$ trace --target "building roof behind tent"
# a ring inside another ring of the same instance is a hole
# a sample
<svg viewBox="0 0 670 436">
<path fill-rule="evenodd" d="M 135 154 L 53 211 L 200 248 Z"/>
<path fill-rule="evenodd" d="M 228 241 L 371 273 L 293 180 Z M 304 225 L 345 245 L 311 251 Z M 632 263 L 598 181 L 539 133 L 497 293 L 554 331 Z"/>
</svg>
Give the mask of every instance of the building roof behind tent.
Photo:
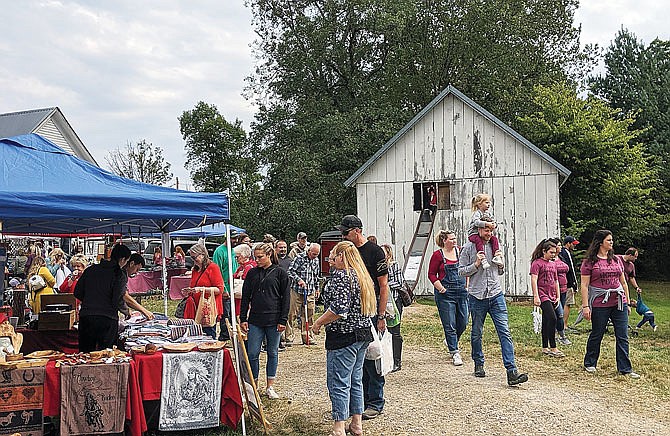
<svg viewBox="0 0 670 436">
<path fill-rule="evenodd" d="M 416 115 L 386 143 L 366 162 L 353 174 L 343 183 L 348 187 L 353 187 L 360 176 L 366 171 L 392 147 L 393 147 L 398 140 L 441 101 L 451 94 L 458 98 L 468 105 L 483 116 L 516 139 L 557 169 L 560 174 L 564 176 L 564 181 L 568 178 L 571 172 L 565 167 L 539 148 L 478 104 L 450 84 L 425 107 Z"/>
<path fill-rule="evenodd" d="M 58 107 L 45 108 L 0 114 L 0 138 L 5 138 L 33 133 L 37 133 L 53 142 L 65 150 L 66 152 L 97 166 L 98 165 L 94 158 L 85 146 L 63 114 Z"/>
</svg>

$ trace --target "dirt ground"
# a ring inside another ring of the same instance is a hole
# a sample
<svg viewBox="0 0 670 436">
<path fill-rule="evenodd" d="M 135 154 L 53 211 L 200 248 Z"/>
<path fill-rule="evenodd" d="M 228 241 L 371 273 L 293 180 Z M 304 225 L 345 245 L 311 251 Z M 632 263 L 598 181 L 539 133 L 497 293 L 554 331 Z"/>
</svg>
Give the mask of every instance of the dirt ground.
<svg viewBox="0 0 670 436">
<path fill-rule="evenodd" d="M 487 355 L 486 378 L 473 377 L 473 361 L 464 352 L 464 366 L 454 367 L 450 362 L 446 349 L 438 344 L 433 348 L 413 346 L 406 341 L 403 356 L 403 369 L 386 377 L 385 392 L 386 404 L 383 414 L 374 420 L 364 421 L 365 434 L 374 435 L 523 434 L 652 434 L 659 435 L 670 434 L 670 415 L 667 401 L 659 402 L 635 393 L 635 381 L 622 378 L 615 384 L 584 374 L 585 379 L 571 377 L 569 384 L 561 380 L 568 370 L 547 372 L 541 362 L 527 359 L 518 363 L 530 375 L 530 381 L 516 388 L 508 388 L 500 354 Z M 312 426 L 303 434 L 330 434 L 330 403 L 326 387 L 324 338 L 321 334 L 318 346 L 295 346 L 280 354 L 278 378 L 275 387 L 286 407 L 270 406 L 269 415 L 275 427 L 273 434 L 286 434 L 283 429 L 292 414 L 301 416 Z M 421 315 L 423 311 L 436 310 L 429 306 L 415 305 L 407 309 L 404 317 Z"/>
</svg>

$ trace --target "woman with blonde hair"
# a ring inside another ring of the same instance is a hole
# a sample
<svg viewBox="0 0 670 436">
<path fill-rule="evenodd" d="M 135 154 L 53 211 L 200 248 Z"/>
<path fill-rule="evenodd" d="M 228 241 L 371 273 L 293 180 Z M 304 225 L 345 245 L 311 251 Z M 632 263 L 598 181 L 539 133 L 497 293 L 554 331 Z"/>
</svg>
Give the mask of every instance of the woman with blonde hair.
<svg viewBox="0 0 670 436">
<path fill-rule="evenodd" d="M 376 314 L 377 305 L 374 286 L 356 246 L 351 241 L 342 241 L 333 248 L 333 261 L 335 269 L 323 294 L 325 312 L 317 319 L 312 327 L 314 333 L 319 334 L 321 327 L 326 325 L 327 375 L 327 384 L 331 401 L 333 422 L 332 436 L 344 436 L 347 431 L 354 435 L 362 435 L 362 414 L 364 410 L 363 383 L 363 363 L 367 346 L 373 340 L 371 317 Z M 352 418 L 350 425 L 345 427 L 348 417 Z"/>
<path fill-rule="evenodd" d="M 73 293 L 77 282 L 79 278 L 88 265 L 88 261 L 84 255 L 80 254 L 76 254 L 71 258 L 70 263 L 72 268 L 72 272 L 59 288 L 59 293 Z"/>
<path fill-rule="evenodd" d="M 30 302 L 33 313 L 38 314 L 41 310 L 41 295 L 54 294 L 53 286 L 55 285 L 56 281 L 52 274 L 46 266 L 46 263 L 43 257 L 36 255 L 33 260 L 30 268 L 28 272 L 28 277 L 30 292 Z M 34 276 L 41 277 L 41 279 L 31 280 Z M 45 286 L 40 286 L 44 284 Z"/>
<path fill-rule="evenodd" d="M 59 290 L 63 283 L 66 279 L 71 273 L 70 269 L 67 266 L 67 260 L 65 254 L 63 250 L 59 248 L 56 248 L 51 251 L 49 255 L 50 261 L 50 265 L 47 266 L 50 272 L 54 277 L 56 281 L 55 288 Z"/>
</svg>

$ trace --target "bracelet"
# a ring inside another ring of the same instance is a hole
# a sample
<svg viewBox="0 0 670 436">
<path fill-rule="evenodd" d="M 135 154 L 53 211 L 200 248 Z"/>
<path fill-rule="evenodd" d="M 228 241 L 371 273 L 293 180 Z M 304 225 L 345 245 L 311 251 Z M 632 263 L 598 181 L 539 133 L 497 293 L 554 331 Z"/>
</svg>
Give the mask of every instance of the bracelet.
<svg viewBox="0 0 670 436">
<path fill-rule="evenodd" d="M 582 306 L 583 310 L 585 308 L 590 308 L 590 306 L 586 305 L 588 306 Z"/>
</svg>

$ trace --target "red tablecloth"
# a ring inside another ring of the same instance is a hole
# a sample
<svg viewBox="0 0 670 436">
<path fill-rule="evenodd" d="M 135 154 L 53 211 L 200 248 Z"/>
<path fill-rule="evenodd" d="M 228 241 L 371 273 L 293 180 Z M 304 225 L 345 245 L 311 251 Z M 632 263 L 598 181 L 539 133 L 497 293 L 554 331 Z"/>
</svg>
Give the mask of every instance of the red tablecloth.
<svg viewBox="0 0 670 436">
<path fill-rule="evenodd" d="M 131 360 L 128 378 L 128 392 L 126 402 L 126 420 L 130 422 L 130 431 L 132 436 L 141 436 L 143 432 L 147 432 L 147 427 L 138 380 L 137 364 Z M 56 368 L 54 361 L 47 363 L 44 387 L 43 416 L 56 416 L 60 415 L 61 400 L 60 377 L 60 368 Z"/>
<path fill-rule="evenodd" d="M 162 270 L 158 269 L 157 270 L 147 271 L 141 271 L 134 277 L 128 278 L 128 292 L 131 294 L 145 293 L 151 290 L 163 288 L 162 281 Z M 171 277 L 184 274 L 187 270 L 186 268 L 167 269 L 167 278 L 169 283 Z"/>
<path fill-rule="evenodd" d="M 169 295 L 170 299 L 175 300 L 181 300 L 183 297 L 181 293 L 181 290 L 190 286 L 191 275 L 179 275 L 177 276 L 171 276 L 169 283 Z"/>
<path fill-rule="evenodd" d="M 220 422 L 232 429 L 236 428 L 243 412 L 243 406 L 239 386 L 231 357 L 228 350 L 224 348 L 223 367 L 223 373 Z M 152 355 L 137 354 L 133 356 L 134 361 L 137 365 L 137 371 L 142 400 L 147 401 L 160 399 L 162 384 L 162 353 L 158 352 Z"/>
<path fill-rule="evenodd" d="M 68 330 L 39 331 L 28 329 L 17 329 L 17 333 L 23 334 L 23 344 L 20 351 L 25 355 L 38 350 L 54 350 L 63 352 L 67 354 L 71 354 L 79 352 L 78 341 L 78 331 L 74 329 Z"/>
</svg>

